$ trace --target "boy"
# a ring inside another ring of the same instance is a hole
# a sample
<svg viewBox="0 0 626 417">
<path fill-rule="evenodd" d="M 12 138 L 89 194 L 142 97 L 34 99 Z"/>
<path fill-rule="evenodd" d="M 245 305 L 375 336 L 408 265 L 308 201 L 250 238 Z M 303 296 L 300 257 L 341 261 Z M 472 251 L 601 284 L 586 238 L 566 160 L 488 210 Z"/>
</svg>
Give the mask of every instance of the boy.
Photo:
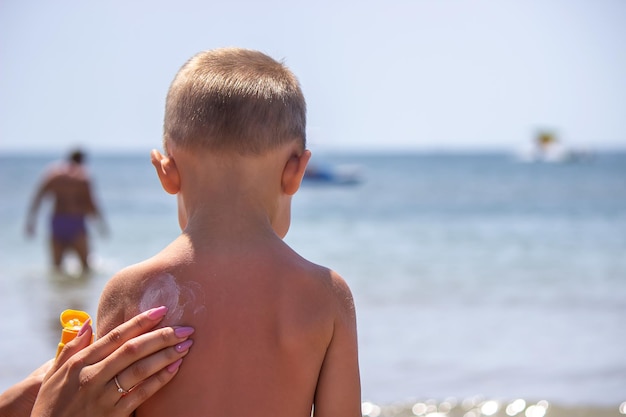
<svg viewBox="0 0 626 417">
<path fill-rule="evenodd" d="M 140 311 L 164 304 L 170 309 L 163 325 L 182 324 L 196 328 L 192 351 L 176 378 L 136 411 L 136 416 L 236 416 L 309 417 L 313 408 L 315 417 L 360 417 L 360 392 L 355 311 L 349 287 L 337 273 L 304 260 L 282 241 L 289 228 L 291 199 L 298 189 L 311 154 L 305 147 L 305 101 L 296 78 L 286 67 L 260 52 L 230 48 L 200 53 L 189 60 L 176 75 L 167 96 L 164 126 L 164 155 L 154 150 L 151 157 L 164 190 L 177 196 L 182 235 L 154 257 L 118 272 L 107 285 L 99 302 L 98 335 L 102 335 Z M 119 387 L 122 395 L 140 395 L 141 388 Z"/>
</svg>

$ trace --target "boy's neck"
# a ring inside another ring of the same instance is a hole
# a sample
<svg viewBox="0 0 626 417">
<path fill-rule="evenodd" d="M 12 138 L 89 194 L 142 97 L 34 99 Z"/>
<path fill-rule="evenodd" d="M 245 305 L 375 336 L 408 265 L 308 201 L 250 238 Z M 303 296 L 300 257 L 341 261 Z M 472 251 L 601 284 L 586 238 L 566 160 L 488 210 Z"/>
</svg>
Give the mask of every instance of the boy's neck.
<svg viewBox="0 0 626 417">
<path fill-rule="evenodd" d="M 189 161 L 183 160 L 178 163 L 181 174 L 181 193 L 187 217 L 187 222 L 184 232 L 192 238 L 210 237 L 224 239 L 230 238 L 238 240 L 243 236 L 256 236 L 266 234 L 275 234 L 272 225 L 279 209 L 280 199 L 285 197 L 281 195 L 281 171 L 280 159 L 273 155 L 258 157 L 249 157 L 235 156 L 228 158 L 203 154 L 201 158 L 194 158 Z"/>
<path fill-rule="evenodd" d="M 238 240 L 240 236 L 249 236 L 263 234 L 274 234 L 272 227 L 271 214 L 262 202 L 243 196 L 237 198 L 218 192 L 206 190 L 204 195 L 199 198 L 187 199 L 185 204 L 186 208 L 187 222 L 184 232 L 192 238 L 202 236 L 223 239 L 233 238 Z"/>
</svg>

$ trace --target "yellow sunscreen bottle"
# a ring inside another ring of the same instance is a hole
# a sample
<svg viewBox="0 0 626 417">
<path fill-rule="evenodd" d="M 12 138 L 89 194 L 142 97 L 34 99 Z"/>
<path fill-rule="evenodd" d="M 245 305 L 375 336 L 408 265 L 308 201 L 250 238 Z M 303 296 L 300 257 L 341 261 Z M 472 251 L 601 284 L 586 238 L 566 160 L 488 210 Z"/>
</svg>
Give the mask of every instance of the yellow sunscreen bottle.
<svg viewBox="0 0 626 417">
<path fill-rule="evenodd" d="M 57 357 L 65 345 L 76 337 L 81 328 L 86 322 L 91 321 L 90 317 L 86 312 L 68 309 L 62 312 L 60 316 L 60 321 L 63 328 L 60 342 L 57 349 Z M 93 342 L 93 333 L 92 338 L 91 342 Z"/>
</svg>

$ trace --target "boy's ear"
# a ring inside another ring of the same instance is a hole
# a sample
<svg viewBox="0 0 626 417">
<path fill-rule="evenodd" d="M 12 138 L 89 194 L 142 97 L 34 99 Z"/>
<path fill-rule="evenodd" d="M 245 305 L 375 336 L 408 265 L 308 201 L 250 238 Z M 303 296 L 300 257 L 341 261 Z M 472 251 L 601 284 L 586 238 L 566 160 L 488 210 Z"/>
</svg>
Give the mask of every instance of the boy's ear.
<svg viewBox="0 0 626 417">
<path fill-rule="evenodd" d="M 307 165 L 311 157 L 311 153 L 309 150 L 305 150 L 299 155 L 293 155 L 287 162 L 283 170 L 282 179 L 282 189 L 285 194 L 290 195 L 294 195 L 298 190 L 305 173 Z"/>
<path fill-rule="evenodd" d="M 170 157 L 162 155 L 159 151 L 153 150 L 151 153 L 151 161 L 156 170 L 158 176 L 162 186 L 165 191 L 171 194 L 177 194 L 180 190 L 180 177 L 178 169 L 174 160 Z"/>
</svg>

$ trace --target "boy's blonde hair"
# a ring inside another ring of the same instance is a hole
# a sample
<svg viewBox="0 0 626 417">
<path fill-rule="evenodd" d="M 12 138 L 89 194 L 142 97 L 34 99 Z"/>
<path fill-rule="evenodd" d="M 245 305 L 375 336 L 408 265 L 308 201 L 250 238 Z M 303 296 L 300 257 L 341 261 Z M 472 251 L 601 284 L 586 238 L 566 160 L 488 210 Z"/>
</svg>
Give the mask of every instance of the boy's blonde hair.
<svg viewBox="0 0 626 417">
<path fill-rule="evenodd" d="M 183 65 L 172 82 L 167 96 L 164 123 L 164 145 L 170 144 L 187 149 L 235 152 L 244 155 L 258 155 L 294 140 L 301 141 L 303 150 L 306 142 L 306 104 L 297 78 L 287 67 L 261 52 L 237 48 L 224 48 L 198 53 Z"/>
</svg>

